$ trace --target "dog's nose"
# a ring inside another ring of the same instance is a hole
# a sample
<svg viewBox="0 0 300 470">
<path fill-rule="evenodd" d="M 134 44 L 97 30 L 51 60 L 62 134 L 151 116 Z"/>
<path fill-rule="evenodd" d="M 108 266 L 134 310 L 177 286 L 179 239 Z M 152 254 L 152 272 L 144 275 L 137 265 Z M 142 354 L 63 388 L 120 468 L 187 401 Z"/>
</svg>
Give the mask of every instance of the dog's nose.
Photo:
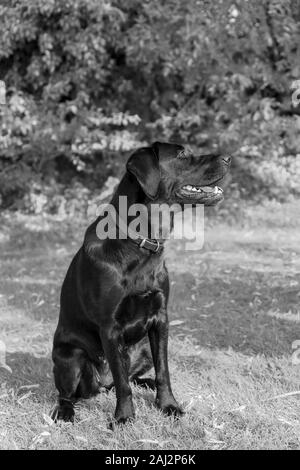
<svg viewBox="0 0 300 470">
<path fill-rule="evenodd" d="M 222 157 L 222 159 L 228 166 L 231 162 L 231 157 L 229 156 L 225 156 L 227 157 Z"/>
</svg>

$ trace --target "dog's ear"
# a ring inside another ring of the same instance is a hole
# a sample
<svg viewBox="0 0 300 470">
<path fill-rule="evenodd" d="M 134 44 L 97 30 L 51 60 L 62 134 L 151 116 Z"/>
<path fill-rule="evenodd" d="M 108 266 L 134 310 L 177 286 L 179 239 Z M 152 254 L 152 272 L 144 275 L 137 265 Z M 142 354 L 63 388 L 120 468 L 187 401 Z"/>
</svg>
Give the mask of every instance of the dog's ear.
<svg viewBox="0 0 300 470">
<path fill-rule="evenodd" d="M 142 148 L 133 153 L 127 162 L 127 166 L 126 164 L 127 171 L 134 175 L 145 193 L 149 198 L 154 199 L 157 195 L 160 182 L 160 170 L 158 157 L 151 147 L 149 148 Z"/>
</svg>

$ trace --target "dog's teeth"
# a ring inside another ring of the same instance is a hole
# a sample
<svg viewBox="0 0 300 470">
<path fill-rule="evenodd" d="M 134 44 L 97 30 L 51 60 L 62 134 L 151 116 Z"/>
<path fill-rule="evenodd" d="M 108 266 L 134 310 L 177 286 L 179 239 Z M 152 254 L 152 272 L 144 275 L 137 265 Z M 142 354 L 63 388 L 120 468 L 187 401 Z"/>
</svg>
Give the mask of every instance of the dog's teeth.
<svg viewBox="0 0 300 470">
<path fill-rule="evenodd" d="M 187 190 L 193 192 L 202 192 L 201 188 L 194 186 L 190 185 L 186 185 L 182 187 L 184 188 L 182 189 Z"/>
<path fill-rule="evenodd" d="M 207 193 L 212 193 L 214 192 L 214 188 L 210 186 L 204 186 L 203 185 L 202 190 Z"/>
</svg>

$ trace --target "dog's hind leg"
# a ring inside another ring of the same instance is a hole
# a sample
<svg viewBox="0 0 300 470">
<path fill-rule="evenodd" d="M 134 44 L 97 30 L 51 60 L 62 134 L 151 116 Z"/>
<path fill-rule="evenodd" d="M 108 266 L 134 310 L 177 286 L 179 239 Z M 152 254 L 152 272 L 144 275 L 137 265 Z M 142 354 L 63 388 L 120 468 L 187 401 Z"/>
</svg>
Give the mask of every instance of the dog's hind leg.
<svg viewBox="0 0 300 470">
<path fill-rule="evenodd" d="M 50 415 L 54 421 L 61 420 L 73 422 L 75 413 L 74 406 L 78 398 L 90 395 L 92 391 L 91 388 L 92 384 L 91 380 L 93 376 L 88 374 L 88 367 L 91 366 L 88 362 L 86 355 L 82 349 L 65 344 L 65 345 L 53 348 L 53 353 L 54 369 L 53 369 L 56 388 L 58 389 L 59 395 L 57 405 Z"/>
</svg>

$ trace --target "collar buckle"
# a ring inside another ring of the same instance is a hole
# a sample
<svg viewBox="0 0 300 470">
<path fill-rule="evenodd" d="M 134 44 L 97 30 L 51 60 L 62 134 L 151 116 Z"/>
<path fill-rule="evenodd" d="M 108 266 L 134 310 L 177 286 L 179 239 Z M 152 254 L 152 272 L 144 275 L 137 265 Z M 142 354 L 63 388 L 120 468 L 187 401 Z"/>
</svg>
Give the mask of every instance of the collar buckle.
<svg viewBox="0 0 300 470">
<path fill-rule="evenodd" d="M 159 251 L 160 247 L 160 242 L 157 240 L 156 239 L 157 246 L 154 252 L 157 253 Z"/>
<path fill-rule="evenodd" d="M 152 253 L 157 253 L 160 249 L 162 246 L 162 244 L 157 240 L 152 240 L 145 238 L 143 238 L 141 242 L 139 244 L 139 248 L 143 248 L 148 249 L 148 250 L 154 252 Z M 153 245 L 155 244 L 156 246 Z"/>
<path fill-rule="evenodd" d="M 143 248 L 147 240 L 145 237 L 144 240 L 143 238 L 139 246 L 141 248 Z"/>
</svg>

